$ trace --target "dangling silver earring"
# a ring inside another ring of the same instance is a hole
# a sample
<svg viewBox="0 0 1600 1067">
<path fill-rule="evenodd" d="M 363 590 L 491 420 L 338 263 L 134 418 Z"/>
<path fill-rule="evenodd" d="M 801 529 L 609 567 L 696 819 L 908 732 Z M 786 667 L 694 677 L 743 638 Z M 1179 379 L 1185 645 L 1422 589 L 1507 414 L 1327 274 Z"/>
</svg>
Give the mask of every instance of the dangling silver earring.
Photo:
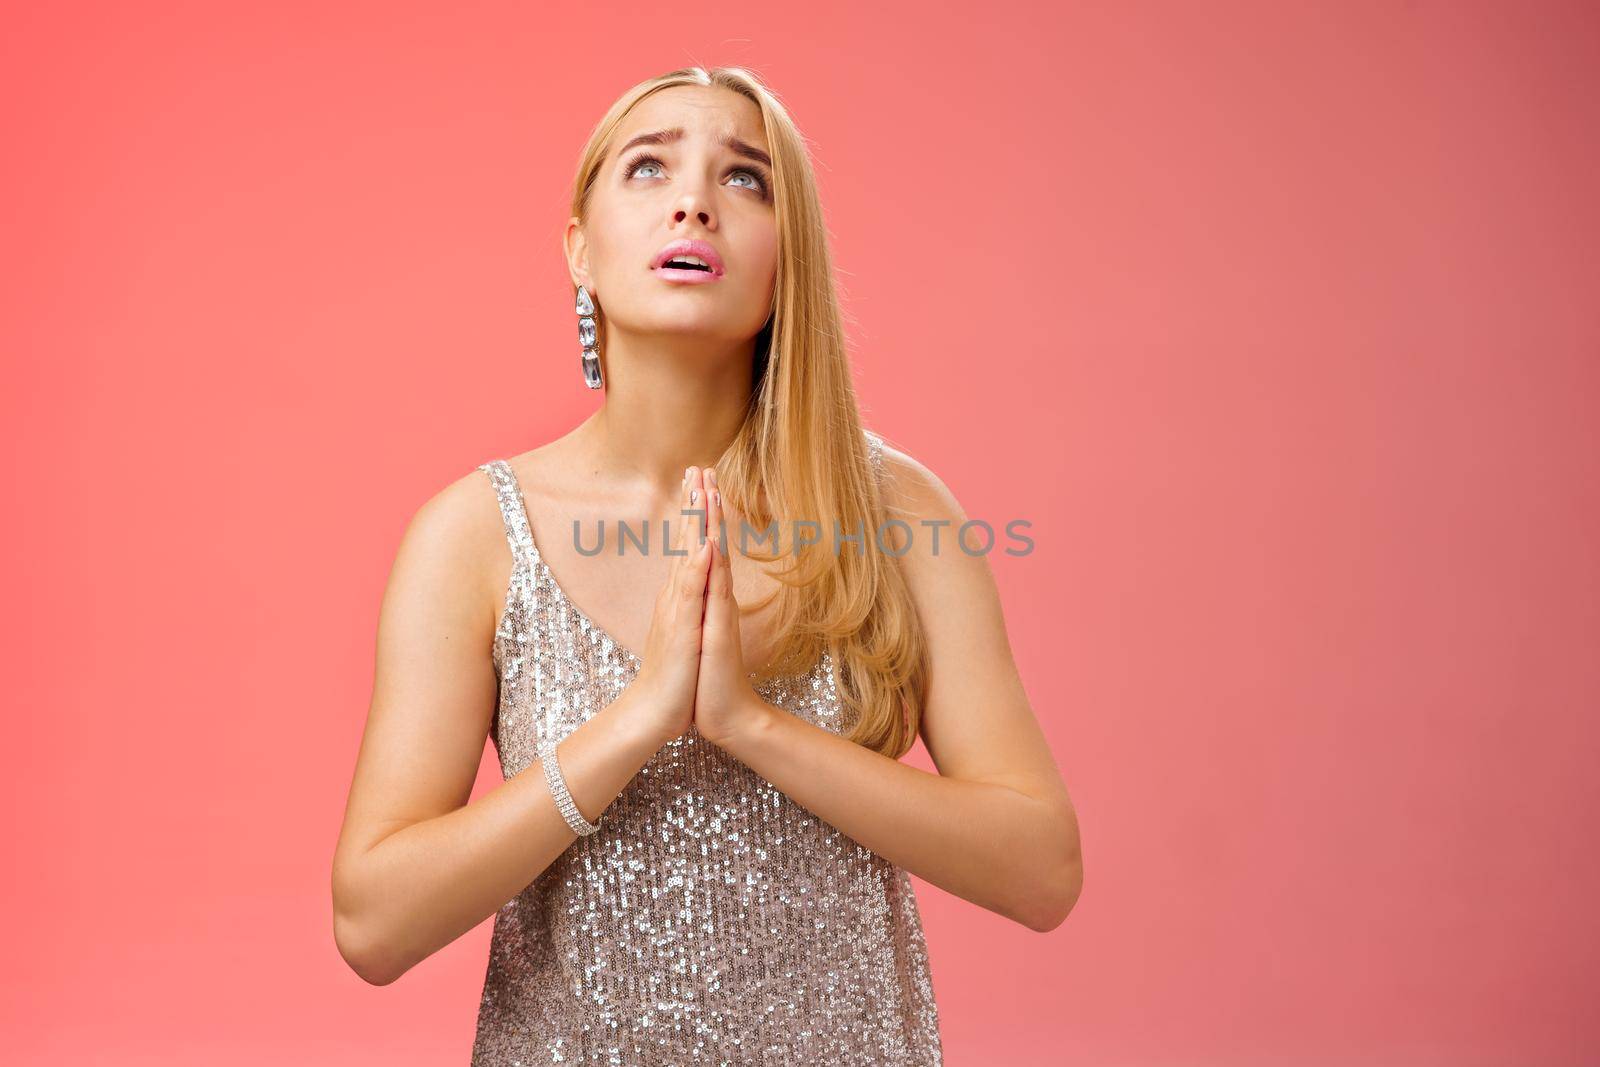
<svg viewBox="0 0 1600 1067">
<path fill-rule="evenodd" d="M 594 317 L 595 307 L 587 289 L 580 285 L 577 292 L 576 312 L 579 316 L 579 332 L 580 342 L 583 348 L 582 359 L 582 367 L 586 383 L 590 389 L 598 389 L 602 387 L 603 381 L 596 345 L 597 336 Z"/>
</svg>

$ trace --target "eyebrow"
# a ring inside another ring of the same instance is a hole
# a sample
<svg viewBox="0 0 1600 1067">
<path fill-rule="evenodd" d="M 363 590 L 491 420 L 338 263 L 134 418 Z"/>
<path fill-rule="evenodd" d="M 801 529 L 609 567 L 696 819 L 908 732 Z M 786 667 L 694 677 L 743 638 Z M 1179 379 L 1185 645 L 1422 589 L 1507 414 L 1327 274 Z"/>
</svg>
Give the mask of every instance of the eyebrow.
<svg viewBox="0 0 1600 1067">
<path fill-rule="evenodd" d="M 639 145 L 667 145 L 682 139 L 686 132 L 681 128 L 672 128 L 644 133 L 636 136 L 622 146 L 618 153 L 620 155 Z M 770 155 L 762 149 L 756 146 L 731 135 L 725 135 L 718 141 L 721 145 L 730 149 L 737 155 L 759 162 L 770 168 L 773 164 Z"/>
</svg>

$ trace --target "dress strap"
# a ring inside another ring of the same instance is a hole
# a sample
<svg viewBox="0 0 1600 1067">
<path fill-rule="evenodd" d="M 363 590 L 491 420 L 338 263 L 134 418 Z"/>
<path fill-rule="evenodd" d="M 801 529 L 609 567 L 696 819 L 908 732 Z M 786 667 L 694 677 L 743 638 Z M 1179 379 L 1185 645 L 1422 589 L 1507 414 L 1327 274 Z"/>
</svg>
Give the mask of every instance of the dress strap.
<svg viewBox="0 0 1600 1067">
<path fill-rule="evenodd" d="M 538 560 L 538 553 L 533 540 L 525 502 L 517 479 L 509 463 L 502 458 L 479 465 L 478 469 L 483 470 L 490 479 L 496 494 L 507 538 L 514 560 L 518 565 L 527 566 Z"/>
<path fill-rule="evenodd" d="M 881 480 L 883 475 L 883 468 L 884 458 L 883 453 L 884 443 L 882 437 L 874 431 L 867 429 L 862 429 L 867 442 L 869 458 L 876 477 Z"/>
</svg>

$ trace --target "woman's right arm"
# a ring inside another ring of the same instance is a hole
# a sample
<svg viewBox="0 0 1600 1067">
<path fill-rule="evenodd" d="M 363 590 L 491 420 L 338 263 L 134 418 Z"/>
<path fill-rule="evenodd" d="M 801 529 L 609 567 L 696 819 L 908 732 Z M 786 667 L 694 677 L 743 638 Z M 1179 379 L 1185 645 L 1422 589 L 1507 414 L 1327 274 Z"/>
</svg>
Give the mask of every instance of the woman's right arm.
<svg viewBox="0 0 1600 1067">
<path fill-rule="evenodd" d="M 577 839 L 560 814 L 538 763 L 468 803 L 482 757 L 499 685 L 489 656 L 499 599 L 486 575 L 487 538 L 499 537 L 500 552 L 510 555 L 499 527 L 486 528 L 480 487 L 468 476 L 421 507 L 402 538 L 384 595 L 378 625 L 374 691 L 333 863 L 332 886 L 335 943 L 344 959 L 367 982 L 382 986 L 489 917 L 525 888 Z M 567 786 L 583 816 L 593 822 L 664 743 L 684 730 L 691 719 L 694 674 L 688 674 L 689 707 L 681 707 L 684 671 L 698 667 L 698 613 L 689 633 L 685 596 L 667 597 L 669 586 L 681 591 L 694 583 L 694 560 L 675 565 L 659 599 L 651 637 L 651 660 L 619 698 L 561 740 L 557 755 Z"/>
</svg>

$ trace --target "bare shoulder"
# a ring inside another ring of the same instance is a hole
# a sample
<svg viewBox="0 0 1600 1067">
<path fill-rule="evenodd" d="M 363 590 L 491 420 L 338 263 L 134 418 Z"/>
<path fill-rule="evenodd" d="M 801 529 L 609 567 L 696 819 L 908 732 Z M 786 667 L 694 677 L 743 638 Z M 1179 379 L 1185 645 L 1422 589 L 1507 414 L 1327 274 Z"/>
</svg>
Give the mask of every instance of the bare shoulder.
<svg viewBox="0 0 1600 1067">
<path fill-rule="evenodd" d="M 884 463 L 884 495 L 889 517 L 905 523 L 909 529 L 892 527 L 895 551 L 913 565 L 907 569 L 914 573 L 927 571 L 927 565 L 917 566 L 923 561 L 931 562 L 957 558 L 974 558 L 958 550 L 956 534 L 969 517 L 952 490 L 935 472 L 914 456 L 885 442 L 882 447 Z"/>
<path fill-rule="evenodd" d="M 485 468 L 491 461 L 485 460 L 434 492 L 414 513 L 406 536 L 420 549 L 454 562 L 463 573 L 476 567 L 491 579 L 509 569 L 510 559 L 501 504 L 493 479 Z M 493 462 L 503 462 L 511 471 L 524 507 L 531 510 L 539 499 L 558 493 L 567 467 L 573 463 L 569 447 L 570 434 L 519 453 L 506 455 Z M 489 586 L 498 595 L 499 584 Z"/>
<path fill-rule="evenodd" d="M 893 494 L 893 502 L 913 513 L 951 517 L 963 513 L 953 493 L 940 477 L 917 458 L 885 441 L 882 445 L 886 483 Z"/>
<path fill-rule="evenodd" d="M 509 573 L 511 563 L 499 503 L 489 473 L 476 466 L 436 490 L 415 509 L 404 532 L 396 554 L 391 587 L 403 580 L 406 587 L 417 590 L 454 591 L 455 611 L 483 619 L 493 619 L 498 593 L 497 579 Z"/>
<path fill-rule="evenodd" d="M 480 559 L 484 547 L 492 545 L 495 539 L 503 539 L 501 514 L 493 483 L 487 471 L 475 467 L 438 489 L 415 510 L 408 524 L 405 538 L 419 548 L 436 554 L 464 559 Z"/>
</svg>

